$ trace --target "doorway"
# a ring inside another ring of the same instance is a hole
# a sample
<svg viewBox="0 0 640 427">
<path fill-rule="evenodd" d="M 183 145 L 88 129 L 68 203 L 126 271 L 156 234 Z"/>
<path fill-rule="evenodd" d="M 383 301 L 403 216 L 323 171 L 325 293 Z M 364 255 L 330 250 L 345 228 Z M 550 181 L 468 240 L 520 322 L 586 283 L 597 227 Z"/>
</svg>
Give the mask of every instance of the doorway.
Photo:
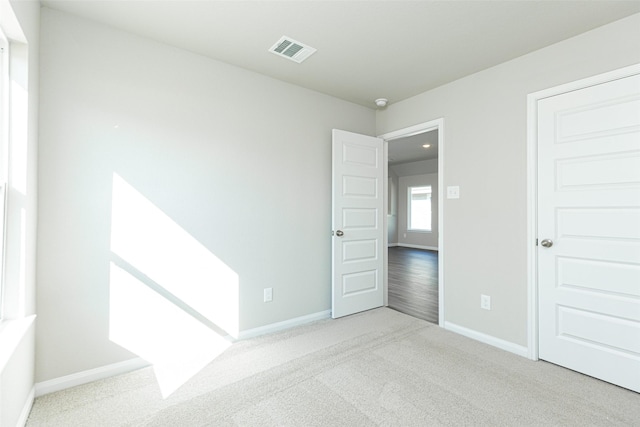
<svg viewBox="0 0 640 427">
<path fill-rule="evenodd" d="M 402 310 L 411 315 L 410 307 L 415 301 L 415 283 L 411 284 L 410 277 L 397 277 L 398 272 L 406 272 L 411 276 L 407 263 L 423 258 L 424 262 L 416 272 L 418 276 L 428 274 L 429 262 L 437 272 L 435 278 L 431 278 L 426 282 L 431 282 L 432 290 L 421 288 L 420 293 L 425 299 L 419 303 L 432 306 L 429 320 L 443 327 L 444 321 L 444 280 L 443 267 L 444 259 L 443 210 L 444 120 L 439 119 L 380 135 L 385 141 L 385 162 L 387 179 L 384 190 L 387 213 L 384 217 L 384 228 L 389 231 L 385 237 L 385 246 L 391 250 L 398 250 L 398 253 L 385 254 L 385 269 L 384 278 L 385 304 L 393 308 L 394 298 L 399 302 L 393 281 L 406 280 L 410 289 L 400 297 L 406 303 Z M 418 209 L 427 201 L 433 206 L 427 226 L 410 220 L 412 199 L 416 202 L 413 209 Z M 430 174 L 432 181 L 421 183 L 423 179 L 428 179 Z M 392 271 L 395 277 L 388 277 Z M 411 196 L 411 188 L 415 194 Z"/>
</svg>

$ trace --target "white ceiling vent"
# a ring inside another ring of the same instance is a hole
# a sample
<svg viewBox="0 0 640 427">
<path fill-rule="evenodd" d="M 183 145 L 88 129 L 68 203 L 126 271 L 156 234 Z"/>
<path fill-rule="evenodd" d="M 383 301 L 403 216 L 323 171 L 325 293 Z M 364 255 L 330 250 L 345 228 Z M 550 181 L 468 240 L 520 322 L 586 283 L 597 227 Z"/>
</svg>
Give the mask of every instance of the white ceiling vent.
<svg viewBox="0 0 640 427">
<path fill-rule="evenodd" d="M 294 40 L 291 38 L 284 36 L 270 48 L 269 51 L 277 55 L 291 60 L 300 63 L 316 52 L 316 49 Z"/>
</svg>

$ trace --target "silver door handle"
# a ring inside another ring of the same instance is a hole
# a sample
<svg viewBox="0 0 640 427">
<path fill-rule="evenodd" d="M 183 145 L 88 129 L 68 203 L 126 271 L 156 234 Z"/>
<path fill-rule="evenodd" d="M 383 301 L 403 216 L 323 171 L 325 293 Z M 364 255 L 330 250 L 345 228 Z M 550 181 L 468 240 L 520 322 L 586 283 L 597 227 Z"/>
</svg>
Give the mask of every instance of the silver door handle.
<svg viewBox="0 0 640 427">
<path fill-rule="evenodd" d="M 341 237 L 344 235 L 343 231 L 339 230 L 336 231 L 336 236 Z"/>
<path fill-rule="evenodd" d="M 553 241 L 550 239 L 545 239 L 541 241 L 541 246 L 546 247 L 544 248 L 549 248 L 553 246 Z"/>
</svg>

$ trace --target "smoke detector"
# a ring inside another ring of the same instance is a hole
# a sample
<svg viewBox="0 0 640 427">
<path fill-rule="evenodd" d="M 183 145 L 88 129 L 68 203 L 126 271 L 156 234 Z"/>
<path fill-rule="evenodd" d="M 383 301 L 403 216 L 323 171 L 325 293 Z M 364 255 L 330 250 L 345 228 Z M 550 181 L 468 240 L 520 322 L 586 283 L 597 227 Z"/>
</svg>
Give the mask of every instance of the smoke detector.
<svg viewBox="0 0 640 427">
<path fill-rule="evenodd" d="M 310 56 L 318 50 L 286 36 L 282 36 L 269 50 L 269 51 L 279 56 L 286 58 L 295 62 L 300 63 L 307 59 Z"/>
<path fill-rule="evenodd" d="M 378 108 L 382 108 L 386 107 L 388 103 L 388 99 L 384 98 L 379 98 L 374 101 L 376 105 Z"/>
</svg>

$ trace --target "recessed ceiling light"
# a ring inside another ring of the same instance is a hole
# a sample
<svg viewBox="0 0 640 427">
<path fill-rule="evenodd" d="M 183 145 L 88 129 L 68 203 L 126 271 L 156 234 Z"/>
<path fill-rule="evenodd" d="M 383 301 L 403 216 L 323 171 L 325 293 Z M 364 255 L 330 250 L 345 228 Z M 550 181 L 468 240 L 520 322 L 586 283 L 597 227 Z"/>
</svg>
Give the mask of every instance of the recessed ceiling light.
<svg viewBox="0 0 640 427">
<path fill-rule="evenodd" d="M 421 146 L 424 148 L 428 148 L 432 145 L 428 144 L 425 144 Z"/>
</svg>

